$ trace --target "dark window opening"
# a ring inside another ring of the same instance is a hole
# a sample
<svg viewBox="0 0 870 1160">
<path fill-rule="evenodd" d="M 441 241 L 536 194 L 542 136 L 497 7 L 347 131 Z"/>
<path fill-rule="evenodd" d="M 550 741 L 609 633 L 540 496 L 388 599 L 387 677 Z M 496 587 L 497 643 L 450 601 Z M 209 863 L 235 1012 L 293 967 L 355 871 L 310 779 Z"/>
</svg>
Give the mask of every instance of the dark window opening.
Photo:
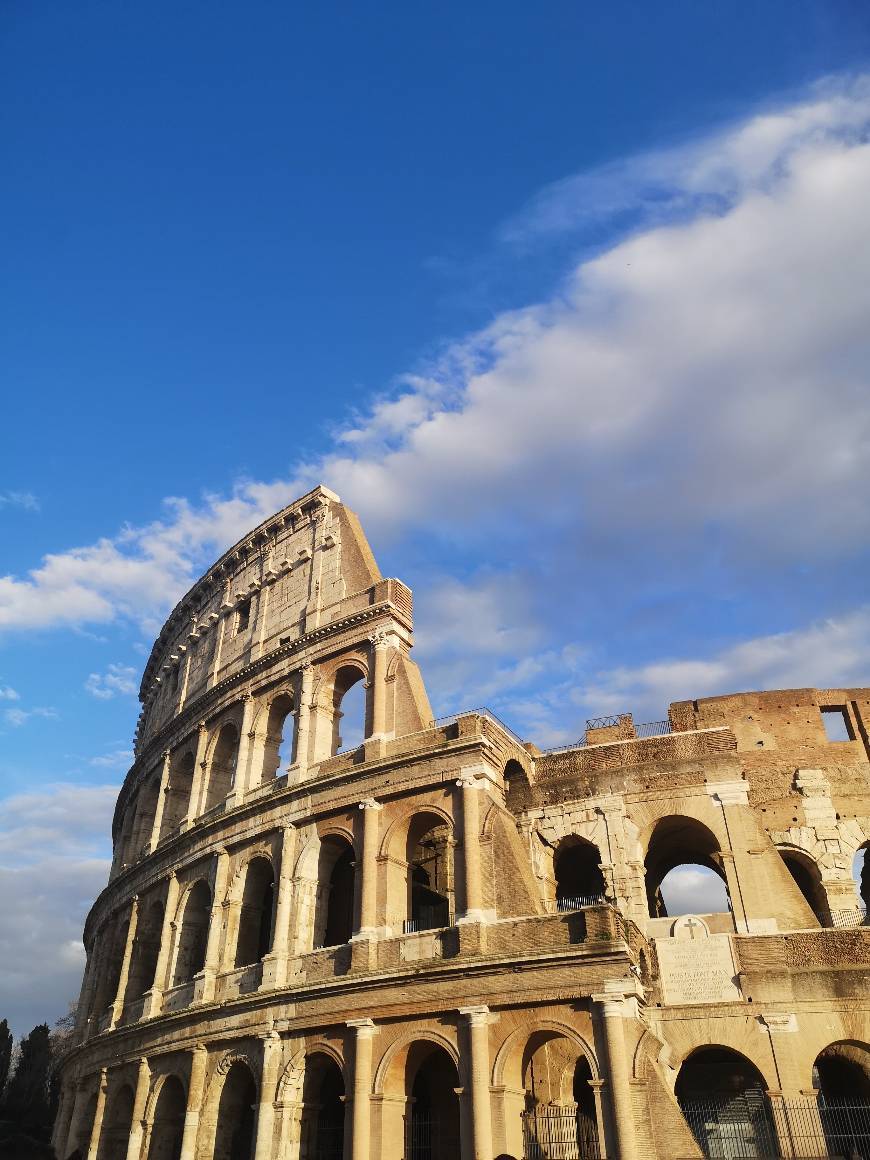
<svg viewBox="0 0 870 1160">
<path fill-rule="evenodd" d="M 601 856 L 597 846 L 580 838 L 567 838 L 559 845 L 554 858 L 554 874 L 556 881 L 556 891 L 557 909 L 562 910 L 578 909 L 604 900 L 605 882 L 600 866 Z"/>
<path fill-rule="evenodd" d="M 259 962 L 271 949 L 274 902 L 274 872 L 270 862 L 263 858 L 255 858 L 247 865 L 236 947 L 235 967 L 239 968 Z"/>
<path fill-rule="evenodd" d="M 237 605 L 236 622 L 236 636 L 249 628 L 251 608 L 251 602 L 250 598 L 246 598 Z"/>
<path fill-rule="evenodd" d="M 333 1060 L 319 1052 L 306 1058 L 303 1085 L 301 1132 L 301 1156 L 309 1157 L 313 1160 L 344 1160 L 344 1083 L 341 1072 Z"/>
<path fill-rule="evenodd" d="M 353 933 L 354 915 L 355 863 L 353 849 L 347 844 L 342 843 L 344 847 L 335 860 L 328 878 L 326 906 L 326 917 L 322 941 L 324 946 L 338 946 L 349 942 Z"/>
<path fill-rule="evenodd" d="M 782 859 L 792 878 L 821 926 L 831 926 L 831 916 L 818 868 L 809 858 L 790 851 L 780 851 Z"/>
<path fill-rule="evenodd" d="M 449 825 L 437 816 L 422 814 L 414 819 L 409 828 L 407 847 L 408 871 L 408 918 L 405 927 L 408 932 L 442 928 L 451 924 L 453 908 L 453 879 L 451 831 Z"/>
</svg>

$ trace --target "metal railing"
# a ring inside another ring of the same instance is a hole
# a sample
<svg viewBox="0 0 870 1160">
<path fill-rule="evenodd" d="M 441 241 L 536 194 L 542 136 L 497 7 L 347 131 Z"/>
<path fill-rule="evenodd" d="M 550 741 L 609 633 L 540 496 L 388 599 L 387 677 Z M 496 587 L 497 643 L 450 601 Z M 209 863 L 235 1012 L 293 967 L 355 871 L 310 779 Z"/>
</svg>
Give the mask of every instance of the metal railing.
<svg viewBox="0 0 870 1160">
<path fill-rule="evenodd" d="M 603 894 L 591 894 L 585 895 L 557 898 L 555 901 L 555 908 L 557 912 L 561 913 L 579 910 L 588 907 L 605 904 L 605 898 Z"/>
<path fill-rule="evenodd" d="M 634 741 L 673 734 L 674 730 L 669 720 L 661 720 L 634 725 L 634 736 L 626 738 L 615 738 L 613 742 L 599 742 L 595 744 L 608 744 Z M 598 718 L 587 721 L 587 730 L 577 741 L 546 749 L 541 752 L 545 755 L 554 754 L 587 747 L 587 731 L 596 728 L 601 728 L 619 724 L 619 718 Z M 606 722 L 602 725 L 596 722 Z"/>
<path fill-rule="evenodd" d="M 596 1123 L 588 1115 L 579 1110 L 576 1104 L 560 1105 L 540 1105 L 522 1114 L 523 1125 L 524 1160 L 599 1160 L 600 1150 Z"/>
<path fill-rule="evenodd" d="M 831 925 L 835 928 L 844 928 L 857 927 L 868 925 L 868 912 L 866 907 L 855 907 L 848 910 L 835 911 L 831 912 Z"/>
<path fill-rule="evenodd" d="M 870 1102 L 853 1101 L 827 1102 L 823 1098 L 769 1099 L 762 1091 L 749 1091 L 731 1098 L 705 1101 L 680 1101 L 683 1114 L 705 1157 L 755 1158 L 774 1158 L 827 1157 L 848 1160 L 870 1160 Z"/>
<path fill-rule="evenodd" d="M 433 905 L 420 907 L 414 917 L 402 920 L 402 933 L 416 933 L 428 930 L 442 929 L 454 925 L 455 920 L 454 915 L 450 912 L 447 903 L 442 906 Z"/>
</svg>

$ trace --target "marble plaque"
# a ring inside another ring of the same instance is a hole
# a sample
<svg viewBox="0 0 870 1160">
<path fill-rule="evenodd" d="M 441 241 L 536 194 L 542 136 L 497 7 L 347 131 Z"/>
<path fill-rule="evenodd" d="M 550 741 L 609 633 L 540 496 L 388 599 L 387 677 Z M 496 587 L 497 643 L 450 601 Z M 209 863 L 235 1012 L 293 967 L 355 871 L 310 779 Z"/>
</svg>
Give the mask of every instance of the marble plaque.
<svg viewBox="0 0 870 1160">
<path fill-rule="evenodd" d="M 730 936 L 726 934 L 710 935 L 704 923 L 699 921 L 695 924 L 678 919 L 679 925 L 670 939 L 656 938 L 655 944 L 659 965 L 663 999 L 666 1004 L 705 1004 L 741 1001 L 742 996 L 737 980 Z"/>
</svg>

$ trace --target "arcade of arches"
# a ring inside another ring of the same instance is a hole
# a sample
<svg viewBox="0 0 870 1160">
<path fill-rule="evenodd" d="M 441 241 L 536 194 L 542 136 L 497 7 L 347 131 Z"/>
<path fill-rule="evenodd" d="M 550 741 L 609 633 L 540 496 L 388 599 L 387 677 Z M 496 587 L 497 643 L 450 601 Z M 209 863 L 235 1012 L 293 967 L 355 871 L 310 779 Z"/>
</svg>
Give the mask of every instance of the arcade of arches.
<svg viewBox="0 0 870 1160">
<path fill-rule="evenodd" d="M 317 488 L 260 526 L 214 564 L 169 616 L 145 668 L 134 761 L 117 801 L 110 880 L 88 915 L 84 938 L 87 960 L 72 1043 L 59 1071 L 60 1103 L 53 1143 L 63 1160 L 332 1160 L 676 1160 L 821 1157 L 870 1160 L 870 924 L 870 689 L 796 689 L 674 702 L 664 720 L 637 727 L 628 713 L 589 722 L 577 743 L 543 753 L 484 709 L 436 720 L 414 660 L 412 593 L 398 580 L 382 577 L 356 518 L 327 488 Z"/>
</svg>

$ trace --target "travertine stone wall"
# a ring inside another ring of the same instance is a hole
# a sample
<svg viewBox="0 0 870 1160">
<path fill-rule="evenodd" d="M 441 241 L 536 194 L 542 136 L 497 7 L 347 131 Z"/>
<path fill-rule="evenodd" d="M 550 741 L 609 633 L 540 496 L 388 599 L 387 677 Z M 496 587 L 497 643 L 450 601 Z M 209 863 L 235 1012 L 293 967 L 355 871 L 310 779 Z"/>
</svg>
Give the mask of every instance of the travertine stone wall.
<svg viewBox="0 0 870 1160">
<path fill-rule="evenodd" d="M 146 666 L 134 761 L 118 800 L 111 881 L 91 909 L 84 935 L 87 954 L 75 1044 L 65 1059 L 55 1141 L 60 1158 L 78 1149 L 92 1160 L 288 1160 L 343 1155 L 346 1160 L 493 1160 L 496 1155 L 537 1156 L 552 1131 L 583 1155 L 676 1158 L 716 1153 L 691 1116 L 698 1074 L 760 1085 L 774 1145 L 785 1155 L 827 1155 L 817 1085 L 853 1084 L 843 1098 L 870 1099 L 869 937 L 851 867 L 870 836 L 869 690 L 801 690 L 743 694 L 672 705 L 668 722 L 636 728 L 629 714 L 591 726 L 581 745 L 543 754 L 484 710 L 435 722 L 414 661 L 411 593 L 399 580 L 382 578 L 357 520 L 332 492 L 319 487 L 257 528 L 216 563 L 170 615 Z M 727 888 L 728 908 L 680 917 L 665 915 L 659 884 L 669 869 L 686 863 L 711 869 Z M 782 1124 L 798 1109 L 809 1130 L 798 1153 L 784 1151 Z M 840 711 L 848 740 L 828 741 L 821 710 Z M 348 706 L 361 689 L 357 722 Z"/>
</svg>

